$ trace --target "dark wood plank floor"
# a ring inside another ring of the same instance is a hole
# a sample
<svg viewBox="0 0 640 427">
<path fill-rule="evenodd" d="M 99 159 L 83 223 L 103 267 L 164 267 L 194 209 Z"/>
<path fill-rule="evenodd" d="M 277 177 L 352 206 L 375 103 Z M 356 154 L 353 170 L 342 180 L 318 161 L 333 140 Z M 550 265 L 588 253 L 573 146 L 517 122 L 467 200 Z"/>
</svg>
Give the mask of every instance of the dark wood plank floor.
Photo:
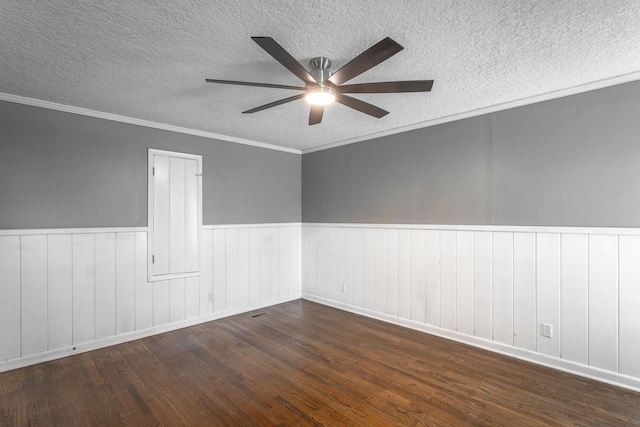
<svg viewBox="0 0 640 427">
<path fill-rule="evenodd" d="M 46 363 L 0 374 L 0 425 L 102 426 L 209 425 L 221 426 L 308 425 L 386 426 L 393 425 L 503 425 L 507 426 L 562 425 L 640 425 L 640 394 L 542 367 L 306 301 L 297 301 Z M 252 318 L 263 311 L 269 314 Z"/>
</svg>

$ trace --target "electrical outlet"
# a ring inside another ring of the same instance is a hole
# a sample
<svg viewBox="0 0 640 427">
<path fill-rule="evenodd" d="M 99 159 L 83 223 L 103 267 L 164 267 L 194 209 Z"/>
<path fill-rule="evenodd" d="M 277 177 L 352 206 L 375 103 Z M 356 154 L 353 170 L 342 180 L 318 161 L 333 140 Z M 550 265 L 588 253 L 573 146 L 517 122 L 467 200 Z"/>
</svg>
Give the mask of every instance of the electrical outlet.
<svg viewBox="0 0 640 427">
<path fill-rule="evenodd" d="M 553 336 L 553 325 L 551 324 L 543 323 L 542 326 L 542 335 L 545 337 L 552 338 Z"/>
<path fill-rule="evenodd" d="M 346 291 L 346 286 L 344 283 L 342 286 L 342 293 L 345 293 Z"/>
<path fill-rule="evenodd" d="M 213 293 L 209 292 L 211 293 L 208 293 L 208 300 L 209 302 L 213 302 L 214 300 L 214 298 Z"/>
</svg>

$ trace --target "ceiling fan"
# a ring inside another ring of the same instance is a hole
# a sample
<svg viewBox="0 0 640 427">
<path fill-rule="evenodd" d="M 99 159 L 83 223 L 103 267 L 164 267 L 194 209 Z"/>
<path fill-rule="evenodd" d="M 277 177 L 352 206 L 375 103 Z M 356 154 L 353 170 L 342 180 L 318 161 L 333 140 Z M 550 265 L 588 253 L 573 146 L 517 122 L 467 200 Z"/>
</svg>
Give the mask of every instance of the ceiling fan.
<svg viewBox="0 0 640 427">
<path fill-rule="evenodd" d="M 348 107 L 377 118 L 383 117 L 389 112 L 371 104 L 347 95 L 351 93 L 381 93 L 426 92 L 431 90 L 434 80 L 395 81 L 342 85 L 346 82 L 386 60 L 403 49 L 401 45 L 388 37 L 366 50 L 334 73 L 330 72 L 331 61 L 325 57 L 316 57 L 311 59 L 309 63 L 310 71 L 306 69 L 271 37 L 251 37 L 254 41 L 281 64 L 305 83 L 305 87 L 264 83 L 211 79 L 206 79 L 206 82 L 225 84 L 274 88 L 302 91 L 302 93 L 263 105 L 243 112 L 244 113 L 253 113 L 304 98 L 311 104 L 309 120 L 309 125 L 315 125 L 321 122 L 325 106 L 335 101 Z"/>
</svg>

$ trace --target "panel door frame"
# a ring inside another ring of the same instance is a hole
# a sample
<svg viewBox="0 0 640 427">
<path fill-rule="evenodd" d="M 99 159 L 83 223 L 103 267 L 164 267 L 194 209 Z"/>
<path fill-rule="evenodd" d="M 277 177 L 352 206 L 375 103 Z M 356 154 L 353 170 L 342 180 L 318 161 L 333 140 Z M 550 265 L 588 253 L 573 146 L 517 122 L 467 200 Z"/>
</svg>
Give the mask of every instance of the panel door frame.
<svg viewBox="0 0 640 427">
<path fill-rule="evenodd" d="M 200 276 L 202 269 L 202 227 L 203 223 L 202 212 L 202 175 L 203 171 L 201 155 L 148 148 L 148 232 L 147 241 L 148 245 L 147 256 L 147 278 L 149 282 L 188 277 Z M 154 251 L 154 237 L 155 233 L 154 214 L 154 156 L 163 156 L 172 157 L 190 160 L 195 160 L 197 164 L 197 202 L 198 206 L 197 211 L 197 270 L 183 273 L 174 273 L 158 275 L 154 275 L 153 261 Z"/>
</svg>

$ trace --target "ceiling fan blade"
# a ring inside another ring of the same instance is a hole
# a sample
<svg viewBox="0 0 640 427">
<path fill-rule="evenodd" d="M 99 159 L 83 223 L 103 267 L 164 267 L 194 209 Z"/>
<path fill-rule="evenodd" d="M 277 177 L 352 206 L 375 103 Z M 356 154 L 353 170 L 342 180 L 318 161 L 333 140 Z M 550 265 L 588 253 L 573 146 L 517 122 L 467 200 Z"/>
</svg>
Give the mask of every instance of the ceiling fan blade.
<svg viewBox="0 0 640 427">
<path fill-rule="evenodd" d="M 323 115 L 324 110 L 324 106 L 322 105 L 312 105 L 311 108 L 309 118 L 309 125 L 313 125 L 318 124 L 321 122 Z"/>
<path fill-rule="evenodd" d="M 297 90 L 305 90 L 305 87 L 283 85 L 264 83 L 251 82 L 235 81 L 229 80 L 209 79 L 205 79 L 206 82 L 213 83 L 225 84 L 246 86 L 250 86 L 272 88 L 286 89 Z"/>
<path fill-rule="evenodd" d="M 301 94 L 286 98 L 260 106 L 243 112 L 243 114 L 246 113 L 254 113 L 260 111 L 277 106 L 290 102 L 303 98 L 306 94 Z"/>
<path fill-rule="evenodd" d="M 382 82 L 358 84 L 346 85 L 337 87 L 336 90 L 340 93 L 391 93 L 414 92 L 427 92 L 431 90 L 433 85 L 433 80 L 416 80 L 412 81 L 402 81 Z"/>
<path fill-rule="evenodd" d="M 403 47 L 390 38 L 387 37 L 362 53 L 345 65 L 330 77 L 328 81 L 337 86 L 357 76 L 370 69 L 389 58 L 403 49 Z"/>
<path fill-rule="evenodd" d="M 346 95 L 338 94 L 336 97 L 336 102 L 337 102 L 354 109 L 377 118 L 380 118 L 388 114 L 389 112 L 378 107 L 363 101 Z"/>
<path fill-rule="evenodd" d="M 276 41 L 270 37 L 251 37 L 254 41 L 264 49 L 268 53 L 290 71 L 307 84 L 312 85 L 318 85 L 315 80 L 307 70 L 280 45 Z"/>
</svg>

